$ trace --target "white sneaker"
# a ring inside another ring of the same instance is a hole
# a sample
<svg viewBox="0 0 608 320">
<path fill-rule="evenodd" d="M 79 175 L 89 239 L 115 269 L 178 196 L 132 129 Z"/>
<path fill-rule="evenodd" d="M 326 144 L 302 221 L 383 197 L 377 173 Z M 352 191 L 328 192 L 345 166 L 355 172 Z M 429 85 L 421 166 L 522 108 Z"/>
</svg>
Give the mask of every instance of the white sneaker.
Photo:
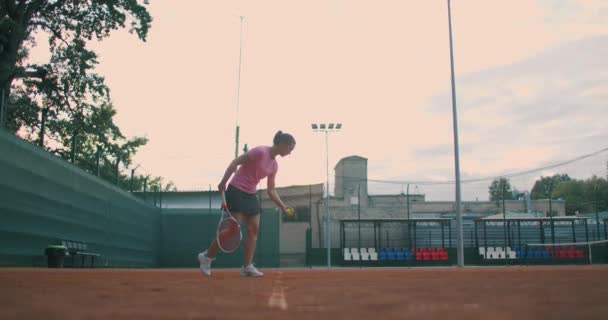
<svg viewBox="0 0 608 320">
<path fill-rule="evenodd" d="M 241 276 L 246 277 L 262 277 L 264 274 L 255 268 L 253 264 L 251 264 L 246 267 L 242 267 L 240 273 Z"/>
<path fill-rule="evenodd" d="M 209 276 L 211 275 L 211 262 L 216 259 L 207 257 L 207 251 L 203 252 L 198 254 L 198 258 L 200 266 L 199 268 L 204 275 Z"/>
</svg>

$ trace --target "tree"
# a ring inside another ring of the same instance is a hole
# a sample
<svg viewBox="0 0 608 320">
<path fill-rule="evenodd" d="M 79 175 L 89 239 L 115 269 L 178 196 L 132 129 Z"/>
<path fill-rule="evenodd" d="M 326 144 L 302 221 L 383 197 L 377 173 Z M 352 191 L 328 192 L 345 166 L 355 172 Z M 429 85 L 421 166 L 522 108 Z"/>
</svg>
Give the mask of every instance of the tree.
<svg viewBox="0 0 608 320">
<path fill-rule="evenodd" d="M 8 97 L 5 125 L 9 130 L 67 160 L 72 158 L 73 147 L 72 142 L 76 141 L 76 165 L 90 172 L 97 172 L 96 155 L 100 150 L 100 176 L 116 182 L 116 169 L 121 163 L 127 166 L 131 164 L 131 159 L 138 149 L 147 143 L 147 139 L 142 137 L 127 139 L 113 122 L 113 118 L 116 113 L 103 77 L 93 72 L 98 63 L 96 53 L 87 48 L 87 43 L 93 39 L 100 41 L 108 37 L 112 31 L 124 28 L 126 23 L 130 24 L 130 32 L 135 33 L 140 40 L 145 42 L 152 19 L 146 8 L 148 0 L 110 0 L 106 1 L 88 0 L 0 0 L 0 93 Z M 34 35 L 40 31 L 48 35 L 50 54 L 49 62 L 38 66 L 28 63 L 29 49 L 36 45 Z"/>
<path fill-rule="evenodd" d="M 111 31 L 124 28 L 126 22 L 130 22 L 130 32 L 135 32 L 140 39 L 145 41 L 152 19 L 146 8 L 148 1 L 126 0 L 110 0 L 106 1 L 84 0 L 3 0 L 0 9 L 0 88 L 10 92 L 10 85 L 15 78 L 35 78 L 44 79 L 50 70 L 48 64 L 40 66 L 22 64 L 27 55 L 27 48 L 35 44 L 33 36 L 38 30 L 49 34 L 49 43 L 51 47 L 52 61 L 63 48 L 74 45 L 79 46 L 94 38 L 101 40 L 109 36 Z M 94 53 L 90 51 L 80 51 L 85 62 L 94 60 Z"/>
<path fill-rule="evenodd" d="M 503 199 L 508 200 L 513 200 L 513 196 L 510 183 L 508 179 L 504 178 L 498 178 L 494 179 L 489 187 L 489 191 L 490 201 L 498 201 Z"/>
<path fill-rule="evenodd" d="M 555 197 L 561 198 L 566 201 L 566 210 L 567 214 L 571 215 L 577 212 L 581 213 L 585 213 L 608 210 L 608 180 L 595 176 L 594 176 L 586 180 L 575 180 L 575 179 L 560 183 L 554 194 Z"/>
<path fill-rule="evenodd" d="M 530 199 L 548 199 L 561 183 L 566 182 L 572 180 L 567 174 L 554 174 L 556 175 L 546 177 L 542 176 L 540 179 L 535 182 L 530 195 Z"/>
</svg>

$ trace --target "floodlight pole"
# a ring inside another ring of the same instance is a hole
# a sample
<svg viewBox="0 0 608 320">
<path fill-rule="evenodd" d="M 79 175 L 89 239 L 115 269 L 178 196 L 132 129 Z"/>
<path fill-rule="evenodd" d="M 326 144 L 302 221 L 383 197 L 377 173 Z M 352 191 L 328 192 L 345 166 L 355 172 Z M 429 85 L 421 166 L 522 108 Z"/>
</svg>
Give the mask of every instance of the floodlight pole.
<svg viewBox="0 0 608 320">
<path fill-rule="evenodd" d="M 243 21 L 244 17 L 242 15 L 240 18 L 240 35 L 239 58 L 238 70 L 237 89 L 237 93 L 236 112 L 235 145 L 235 159 L 238 158 L 240 129 L 238 122 L 238 117 L 240 98 L 240 81 L 241 75 L 242 53 L 242 41 Z"/>
<path fill-rule="evenodd" d="M 327 240 L 326 238 L 327 250 L 327 267 L 331 269 L 331 240 L 330 219 L 329 200 L 330 202 L 329 191 L 329 157 L 328 136 L 329 132 L 338 132 L 341 128 L 341 124 L 337 124 L 335 128 L 333 123 L 328 126 L 324 124 L 317 126 L 317 124 L 312 124 L 313 131 L 318 132 L 324 132 L 326 140 L 326 199 L 325 203 L 326 215 L 326 232 Z"/>
<path fill-rule="evenodd" d="M 464 253 L 463 238 L 462 221 L 461 200 L 460 177 L 459 149 L 458 138 L 458 132 L 456 98 L 454 67 L 453 46 L 452 32 L 451 15 L 451 1 L 447 0 L 448 8 L 450 57 L 451 73 L 452 97 L 453 116 L 454 146 L 455 176 L 456 184 L 456 223 L 457 231 L 457 262 L 459 267 L 464 267 Z"/>
</svg>

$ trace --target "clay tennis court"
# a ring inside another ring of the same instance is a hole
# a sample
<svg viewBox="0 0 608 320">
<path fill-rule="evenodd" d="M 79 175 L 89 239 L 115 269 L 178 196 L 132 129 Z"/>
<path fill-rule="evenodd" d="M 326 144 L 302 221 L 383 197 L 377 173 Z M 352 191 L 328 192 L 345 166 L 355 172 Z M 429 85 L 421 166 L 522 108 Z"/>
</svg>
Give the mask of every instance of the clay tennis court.
<svg viewBox="0 0 608 320">
<path fill-rule="evenodd" d="M 214 270 L 213 278 L 203 278 L 198 269 L 144 270 L 101 269 L 93 270 L 58 269 L 0 269 L 0 318 L 5 319 L 307 319 L 561 319 L 605 319 L 608 315 L 608 266 L 572 267 L 514 267 L 480 268 L 350 269 L 333 269 L 266 270 L 265 278 L 241 278 L 236 270 Z"/>
</svg>

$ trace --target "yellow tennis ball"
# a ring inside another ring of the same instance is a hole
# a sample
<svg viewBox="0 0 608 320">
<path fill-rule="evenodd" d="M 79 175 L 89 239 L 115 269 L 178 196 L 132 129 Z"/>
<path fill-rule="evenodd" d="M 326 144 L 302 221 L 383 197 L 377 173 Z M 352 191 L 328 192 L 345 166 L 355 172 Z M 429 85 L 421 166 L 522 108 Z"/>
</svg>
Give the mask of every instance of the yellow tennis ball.
<svg viewBox="0 0 608 320">
<path fill-rule="evenodd" d="M 285 211 L 286 215 L 286 216 L 290 217 L 294 215 L 294 213 L 295 213 L 293 208 L 288 207 Z"/>
</svg>

